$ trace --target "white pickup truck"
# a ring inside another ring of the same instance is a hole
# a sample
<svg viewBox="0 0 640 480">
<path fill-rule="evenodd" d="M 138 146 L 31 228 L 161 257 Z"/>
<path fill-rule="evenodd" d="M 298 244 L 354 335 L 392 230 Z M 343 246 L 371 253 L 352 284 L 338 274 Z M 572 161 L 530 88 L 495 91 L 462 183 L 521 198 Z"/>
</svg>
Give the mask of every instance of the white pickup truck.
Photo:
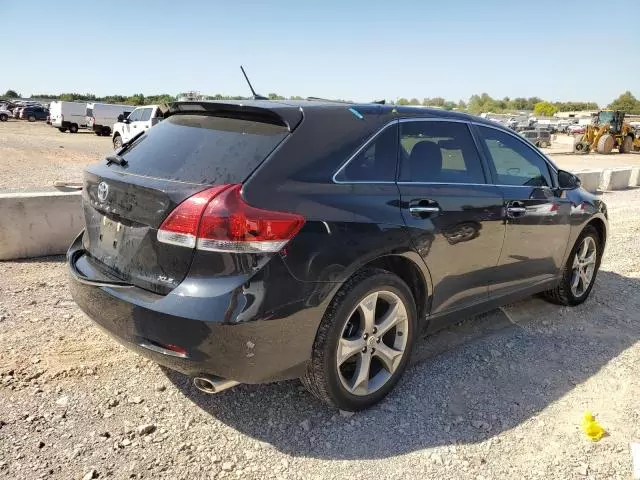
<svg viewBox="0 0 640 480">
<path fill-rule="evenodd" d="M 135 108 L 126 118 L 119 118 L 117 123 L 113 124 L 113 129 L 112 140 L 114 149 L 118 149 L 136 135 L 142 131 L 150 128 L 163 119 L 163 113 L 159 105 L 148 105 Z"/>
</svg>

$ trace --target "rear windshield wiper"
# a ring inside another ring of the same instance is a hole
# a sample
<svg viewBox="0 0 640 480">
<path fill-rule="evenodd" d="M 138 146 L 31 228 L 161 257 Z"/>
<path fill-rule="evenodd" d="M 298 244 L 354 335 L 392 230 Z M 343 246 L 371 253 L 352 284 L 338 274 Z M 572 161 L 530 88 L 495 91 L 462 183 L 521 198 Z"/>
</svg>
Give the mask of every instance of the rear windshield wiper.
<svg viewBox="0 0 640 480">
<path fill-rule="evenodd" d="M 107 165 L 114 163 L 120 166 L 124 166 L 128 164 L 127 160 L 120 156 L 118 152 L 108 156 L 106 158 Z"/>
<path fill-rule="evenodd" d="M 123 152 L 125 152 L 133 143 L 136 140 L 146 132 L 143 130 L 126 142 L 122 144 L 121 148 L 113 154 L 106 157 L 107 165 L 114 163 L 120 166 L 124 166 L 128 164 L 128 161 L 121 156 Z"/>
</svg>

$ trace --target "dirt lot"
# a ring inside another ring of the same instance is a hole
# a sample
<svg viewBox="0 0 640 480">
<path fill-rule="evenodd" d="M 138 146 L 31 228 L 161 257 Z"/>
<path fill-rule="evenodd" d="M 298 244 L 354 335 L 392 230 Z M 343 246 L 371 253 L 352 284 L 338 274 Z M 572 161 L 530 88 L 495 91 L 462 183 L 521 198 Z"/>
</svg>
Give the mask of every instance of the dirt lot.
<svg viewBox="0 0 640 480">
<path fill-rule="evenodd" d="M 89 164 L 100 160 L 111 151 L 111 142 L 109 137 L 99 137 L 87 131 L 76 134 L 62 133 L 42 122 L 34 123 L 11 120 L 5 123 L 0 123 L 0 191 L 32 189 L 51 186 L 55 180 L 78 182 L 82 177 L 82 170 Z M 545 150 L 561 168 L 575 171 L 633 165 L 640 165 L 640 154 L 610 155 L 580 155 L 566 154 L 572 150 L 572 139 L 565 135 L 558 135 L 557 142 L 550 148 Z"/>
<path fill-rule="evenodd" d="M 596 285 L 589 301 L 576 308 L 561 308 L 534 298 L 465 322 L 419 343 L 412 366 L 393 394 L 373 410 L 350 416 L 326 408 L 304 391 L 296 381 L 259 386 L 242 385 L 214 397 L 201 394 L 181 375 L 164 371 L 152 363 L 122 348 L 98 329 L 76 308 L 68 293 L 62 257 L 0 264 L 0 392 L 0 478 L 15 479 L 39 478 L 188 479 L 233 478 L 333 479 L 410 478 L 457 479 L 630 479 L 631 472 L 630 441 L 640 441 L 640 246 L 640 189 L 606 194 L 611 216 L 611 234 Z M 582 413 L 591 409 L 609 433 L 601 442 L 591 443 L 579 429 Z"/>
<path fill-rule="evenodd" d="M 81 130 L 78 134 L 62 133 L 43 122 L 31 123 L 24 121 L 10 120 L 0 124 L 0 191 L 51 187 L 54 181 L 58 180 L 78 182 L 82 180 L 82 171 L 87 165 L 100 159 L 111 150 L 111 142 L 109 137 L 99 137 L 92 132 Z"/>
</svg>

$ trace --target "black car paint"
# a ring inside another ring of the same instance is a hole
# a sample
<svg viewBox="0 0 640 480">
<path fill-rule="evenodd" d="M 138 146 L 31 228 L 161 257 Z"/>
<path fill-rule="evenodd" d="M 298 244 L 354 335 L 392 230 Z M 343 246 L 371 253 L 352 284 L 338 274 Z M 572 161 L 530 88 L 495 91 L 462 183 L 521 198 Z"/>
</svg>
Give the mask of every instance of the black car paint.
<svg viewBox="0 0 640 480">
<path fill-rule="evenodd" d="M 492 185 L 401 185 L 396 183 L 336 184 L 326 172 L 335 172 L 354 151 L 381 128 L 398 118 L 431 117 L 483 123 L 482 119 L 447 112 L 374 106 L 356 106 L 367 121 L 358 120 L 342 106 L 312 106 L 298 126 L 311 132 L 322 125 L 327 138 L 296 134 L 278 147 L 278 162 L 265 161 L 244 183 L 242 194 L 248 203 L 265 208 L 301 213 L 306 219 L 304 227 L 278 255 L 218 255 L 194 250 L 187 269 L 180 255 L 159 262 L 153 255 L 139 258 L 151 269 L 161 265 L 165 274 L 175 267 L 184 274 L 165 290 L 95 286 L 91 281 L 113 278 L 113 273 L 84 253 L 87 247 L 81 235 L 70 248 L 68 258 L 73 264 L 71 286 L 73 297 L 87 314 L 119 341 L 159 363 L 192 376 L 206 372 L 249 384 L 302 376 L 321 317 L 343 283 L 364 265 L 378 265 L 397 260 L 411 266 L 415 283 L 424 294 L 418 309 L 423 328 L 430 332 L 466 315 L 485 311 L 504 302 L 553 286 L 576 238 L 588 222 L 597 221 L 606 238 L 606 208 L 601 201 L 581 189 L 559 190 L 552 166 L 553 186 L 549 189 L 516 192 L 519 200 L 560 204 L 556 215 L 539 218 L 506 219 L 502 189 Z M 140 209 L 152 236 L 164 216 L 179 202 L 205 186 L 138 177 L 102 165 L 90 168 L 85 177 L 85 201 L 91 229 L 93 210 L 117 217 L 120 208 Z M 561 225 L 567 241 L 535 256 L 517 246 L 527 239 L 526 226 L 554 229 Z M 444 212 L 436 218 L 416 218 L 407 212 L 411 200 L 436 197 Z M 145 197 L 127 198 L 126 184 L 137 183 L 161 193 L 155 200 L 158 216 L 149 222 Z M 99 179 L 122 184 L 122 193 L 106 212 L 94 195 Z M 179 345 L 190 353 L 185 359 L 151 351 L 140 344 Z M 477 233 L 452 244 L 446 234 L 463 225 L 478 225 Z M 513 237 L 504 251 L 501 237 L 508 237 Z M 523 271 L 536 277 L 522 283 Z M 151 241 L 145 250 L 155 251 L 159 248 Z M 268 103 L 269 108 L 297 108 Z M 463 260 L 472 256 L 473 268 Z"/>
</svg>

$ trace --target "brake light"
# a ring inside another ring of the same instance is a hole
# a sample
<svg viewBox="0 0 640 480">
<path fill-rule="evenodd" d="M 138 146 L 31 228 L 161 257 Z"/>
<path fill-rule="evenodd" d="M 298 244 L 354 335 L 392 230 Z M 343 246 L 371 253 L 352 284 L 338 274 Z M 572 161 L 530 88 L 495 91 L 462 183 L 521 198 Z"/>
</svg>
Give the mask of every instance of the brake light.
<svg viewBox="0 0 640 480">
<path fill-rule="evenodd" d="M 305 220 L 301 215 L 260 209 L 249 205 L 240 196 L 241 185 L 224 185 L 208 189 L 193 196 L 181 203 L 165 220 L 158 231 L 157 238 L 161 242 L 209 251 L 240 253 L 259 253 L 280 251 L 301 229 Z"/>
</svg>

